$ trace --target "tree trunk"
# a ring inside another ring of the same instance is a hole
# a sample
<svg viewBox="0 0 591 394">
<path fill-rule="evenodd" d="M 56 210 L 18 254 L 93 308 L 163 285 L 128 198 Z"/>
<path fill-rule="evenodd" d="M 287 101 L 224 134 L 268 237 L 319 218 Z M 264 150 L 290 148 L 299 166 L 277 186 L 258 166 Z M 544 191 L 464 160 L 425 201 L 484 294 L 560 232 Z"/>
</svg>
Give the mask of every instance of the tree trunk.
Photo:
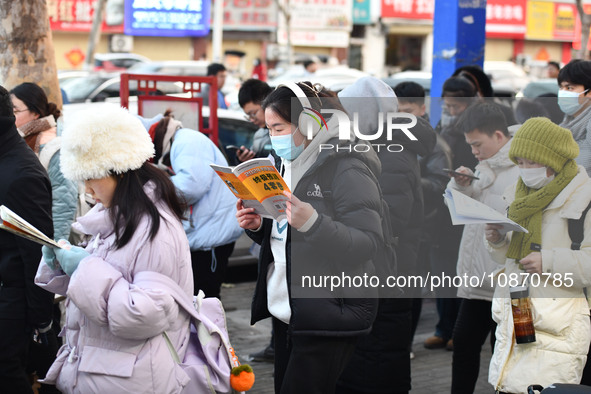
<svg viewBox="0 0 591 394">
<path fill-rule="evenodd" d="M 293 65 L 294 61 L 293 47 L 291 39 L 291 15 L 290 0 L 275 0 L 279 10 L 283 15 L 285 19 L 286 23 L 287 47 L 288 51 L 287 52 L 287 60 L 289 66 Z"/>
<path fill-rule="evenodd" d="M 23 82 L 34 82 L 41 86 L 47 93 L 49 100 L 61 108 L 62 104 L 61 94 L 58 83 L 54 49 L 45 0 L 0 0 L 0 84 L 9 90 Z"/>
<path fill-rule="evenodd" d="M 92 70 L 94 65 L 94 59 L 95 49 L 100 39 L 101 33 L 101 24 L 102 26 L 104 8 L 107 0 L 99 0 L 95 2 L 95 6 L 92 25 L 88 41 L 88 46 L 84 66 L 85 70 Z"/>
<path fill-rule="evenodd" d="M 577 58 L 580 59 L 589 60 L 589 56 L 588 45 L 591 26 L 591 15 L 584 12 L 584 9 L 582 4 L 582 0 L 576 0 L 579 16 L 581 23 L 581 47 L 577 54 Z"/>
</svg>

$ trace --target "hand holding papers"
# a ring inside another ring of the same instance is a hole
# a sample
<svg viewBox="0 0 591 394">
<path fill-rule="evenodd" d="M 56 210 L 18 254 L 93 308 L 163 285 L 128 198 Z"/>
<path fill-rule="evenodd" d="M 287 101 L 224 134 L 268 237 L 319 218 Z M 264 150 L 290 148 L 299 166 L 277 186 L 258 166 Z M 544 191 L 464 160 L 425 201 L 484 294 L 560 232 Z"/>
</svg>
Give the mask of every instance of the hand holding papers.
<svg viewBox="0 0 591 394">
<path fill-rule="evenodd" d="M 452 221 L 454 225 L 486 223 L 493 223 L 500 224 L 504 227 L 498 231 L 503 234 L 509 231 L 529 232 L 526 229 L 492 208 L 480 202 L 469 197 L 454 189 L 447 189 L 444 195 L 450 214 Z"/>
<path fill-rule="evenodd" d="M 8 208 L 2 204 L 0 207 L 0 216 L 1 220 L 0 224 L 0 228 L 15 234 L 19 236 L 33 241 L 40 244 L 57 248 L 62 248 L 62 246 L 52 239 L 48 237 Z"/>
</svg>

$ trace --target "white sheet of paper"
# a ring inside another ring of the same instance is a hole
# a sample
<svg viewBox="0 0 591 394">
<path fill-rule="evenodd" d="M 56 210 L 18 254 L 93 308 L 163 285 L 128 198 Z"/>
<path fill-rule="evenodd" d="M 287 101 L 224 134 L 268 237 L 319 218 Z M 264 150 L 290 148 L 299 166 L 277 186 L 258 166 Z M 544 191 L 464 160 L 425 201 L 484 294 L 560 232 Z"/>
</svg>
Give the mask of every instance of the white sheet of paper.
<svg viewBox="0 0 591 394">
<path fill-rule="evenodd" d="M 499 231 L 503 234 L 509 231 L 529 232 L 526 229 L 492 208 L 453 189 L 446 189 L 444 197 L 446 199 L 453 225 L 474 224 L 484 224 L 489 223 L 500 224 L 504 227 Z"/>
</svg>

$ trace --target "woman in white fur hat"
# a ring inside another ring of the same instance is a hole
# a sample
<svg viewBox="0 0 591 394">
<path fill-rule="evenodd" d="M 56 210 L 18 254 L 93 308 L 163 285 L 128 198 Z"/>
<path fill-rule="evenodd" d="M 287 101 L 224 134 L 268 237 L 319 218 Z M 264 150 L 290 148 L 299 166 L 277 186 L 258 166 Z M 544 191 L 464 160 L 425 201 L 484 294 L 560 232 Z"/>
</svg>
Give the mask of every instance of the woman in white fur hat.
<svg viewBox="0 0 591 394">
<path fill-rule="evenodd" d="M 183 359 L 189 334 L 189 316 L 179 308 L 168 292 L 150 282 L 140 281 L 141 273 L 149 270 L 169 277 L 190 297 L 193 293 L 192 273 L 189 246 L 181 223 L 184 207 L 173 185 L 165 174 L 147 162 L 154 154 L 154 147 L 141 121 L 118 106 L 106 104 L 101 107 L 83 111 L 69 120 L 63 133 L 61 167 L 65 176 L 73 180 L 85 182 L 87 193 L 97 200 L 97 205 L 72 226 L 92 237 L 86 247 L 71 246 L 67 249 L 43 248 L 43 258 L 37 273 L 36 283 L 49 291 L 67 295 L 66 310 L 65 341 L 44 381 L 56 385 L 63 393 L 120 392 L 134 392 L 177 393 L 188 381 L 188 377 L 174 361 L 161 333 L 166 331 L 179 356 Z"/>
</svg>

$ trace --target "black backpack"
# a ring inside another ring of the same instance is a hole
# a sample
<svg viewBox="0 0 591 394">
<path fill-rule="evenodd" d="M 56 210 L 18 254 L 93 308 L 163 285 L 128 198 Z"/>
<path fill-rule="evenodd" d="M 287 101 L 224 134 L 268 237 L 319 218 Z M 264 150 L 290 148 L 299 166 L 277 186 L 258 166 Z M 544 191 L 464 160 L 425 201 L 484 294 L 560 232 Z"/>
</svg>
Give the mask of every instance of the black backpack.
<svg viewBox="0 0 591 394">
<path fill-rule="evenodd" d="M 568 230 L 569 236 L 571 240 L 571 250 L 580 250 L 581 245 L 584 238 L 584 224 L 585 218 L 587 213 L 591 207 L 591 201 L 586 208 L 582 213 L 580 219 L 568 219 Z"/>
</svg>

